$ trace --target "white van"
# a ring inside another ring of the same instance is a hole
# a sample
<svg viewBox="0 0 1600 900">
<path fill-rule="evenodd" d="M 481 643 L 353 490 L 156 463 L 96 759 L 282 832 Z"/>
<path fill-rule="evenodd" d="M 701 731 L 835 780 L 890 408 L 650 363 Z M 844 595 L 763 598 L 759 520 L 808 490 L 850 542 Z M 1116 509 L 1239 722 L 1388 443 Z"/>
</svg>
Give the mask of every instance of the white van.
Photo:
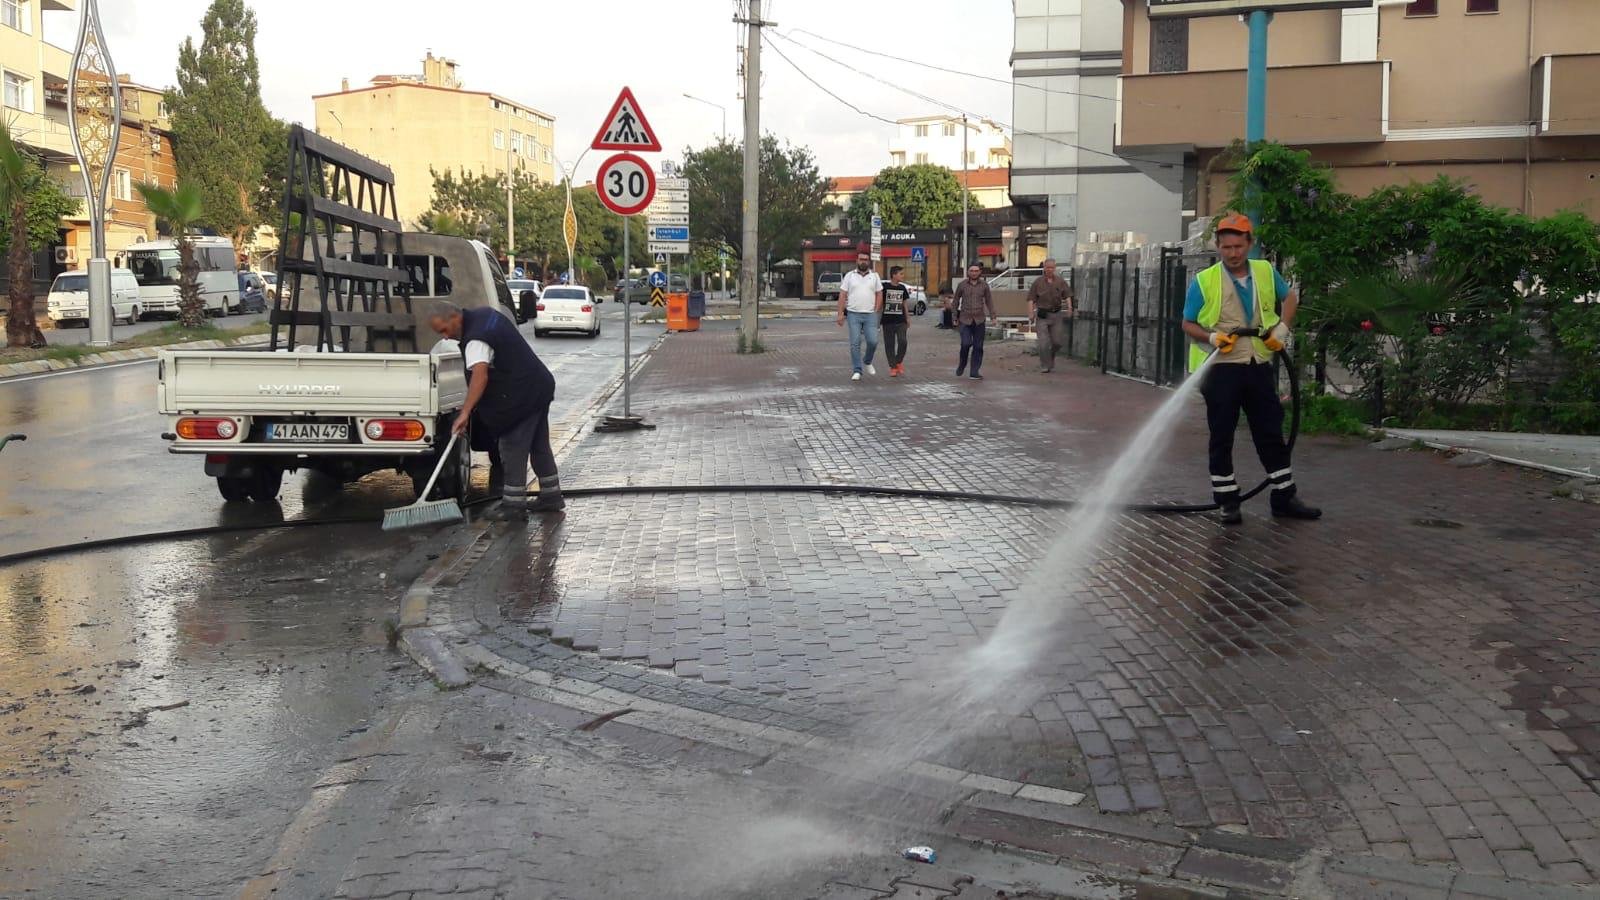
<svg viewBox="0 0 1600 900">
<path fill-rule="evenodd" d="M 171 238 L 133 244 L 126 249 L 127 266 L 139 285 L 140 307 L 144 314 L 177 316 L 179 309 L 178 284 L 179 254 L 176 243 Z M 241 307 L 236 253 L 230 240 L 223 237 L 197 236 L 191 239 L 199 268 L 198 279 L 205 308 L 211 316 L 224 316 L 239 312 Z"/>
<path fill-rule="evenodd" d="M 49 317 L 59 328 L 70 324 L 81 324 L 87 327 L 89 323 L 88 273 L 80 270 L 63 273 L 57 276 L 49 291 L 47 303 Z M 111 284 L 113 319 L 131 324 L 141 316 L 143 309 L 140 300 L 140 287 L 129 269 L 119 268 L 111 271 Z"/>
</svg>

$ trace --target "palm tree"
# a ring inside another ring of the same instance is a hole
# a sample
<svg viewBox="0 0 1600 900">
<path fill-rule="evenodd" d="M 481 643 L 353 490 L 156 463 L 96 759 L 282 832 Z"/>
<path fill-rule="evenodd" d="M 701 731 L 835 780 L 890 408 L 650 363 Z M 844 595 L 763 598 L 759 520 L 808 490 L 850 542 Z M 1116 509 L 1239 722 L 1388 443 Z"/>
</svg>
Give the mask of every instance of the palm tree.
<svg viewBox="0 0 1600 900">
<path fill-rule="evenodd" d="M 44 339 L 35 318 L 32 284 L 33 276 L 33 257 L 29 231 L 29 197 L 34 179 L 34 162 L 14 143 L 4 119 L 0 116 L 0 203 L 9 215 L 10 232 L 8 245 L 9 305 L 6 327 L 6 345 L 13 347 L 38 347 L 44 345 Z"/>
<path fill-rule="evenodd" d="M 141 183 L 135 186 L 151 212 L 167 222 L 174 234 L 179 254 L 179 311 L 181 325 L 188 328 L 198 328 L 206 323 L 206 313 L 198 282 L 198 268 L 190 231 L 204 215 L 200 189 L 193 182 L 177 184 L 173 190 L 166 190 L 152 184 Z"/>
</svg>

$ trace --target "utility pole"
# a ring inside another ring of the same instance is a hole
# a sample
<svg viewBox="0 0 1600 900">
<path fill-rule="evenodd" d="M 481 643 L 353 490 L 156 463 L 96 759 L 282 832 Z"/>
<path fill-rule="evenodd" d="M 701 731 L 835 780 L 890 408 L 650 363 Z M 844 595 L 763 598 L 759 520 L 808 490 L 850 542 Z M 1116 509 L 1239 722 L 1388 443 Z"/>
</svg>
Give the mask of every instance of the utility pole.
<svg viewBox="0 0 1600 900">
<path fill-rule="evenodd" d="M 514 196 L 515 174 L 511 146 L 508 138 L 506 175 L 507 179 L 507 265 L 506 278 L 514 277 L 515 269 L 514 236 Z"/>
<path fill-rule="evenodd" d="M 963 176 L 962 183 L 962 216 L 963 226 L 961 246 L 962 260 L 961 275 L 965 276 L 967 267 L 971 265 L 971 258 L 969 254 L 969 233 L 968 219 L 969 193 L 968 144 L 969 132 L 967 116 L 963 114 L 962 119 L 962 132 L 963 136 L 962 165 Z"/>
<path fill-rule="evenodd" d="M 747 26 L 744 72 L 745 79 L 742 214 L 742 250 L 739 288 L 741 292 L 741 331 L 748 346 L 753 346 L 759 339 L 758 229 L 759 205 L 759 158 L 761 137 L 759 112 L 761 27 L 770 23 L 762 21 L 762 0 L 749 0 L 749 19 L 743 20 Z"/>
</svg>

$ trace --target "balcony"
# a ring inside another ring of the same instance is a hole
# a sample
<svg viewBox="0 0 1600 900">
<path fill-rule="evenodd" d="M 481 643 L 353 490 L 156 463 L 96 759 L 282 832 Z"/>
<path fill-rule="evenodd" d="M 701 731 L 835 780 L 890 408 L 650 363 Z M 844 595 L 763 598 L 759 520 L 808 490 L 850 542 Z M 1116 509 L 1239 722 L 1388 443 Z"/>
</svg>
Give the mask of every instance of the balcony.
<svg viewBox="0 0 1600 900">
<path fill-rule="evenodd" d="M 1547 55 L 1534 64 L 1532 118 L 1538 122 L 1540 136 L 1572 136 L 1600 134 L 1600 94 L 1594 87 L 1600 84 L 1600 53 Z"/>
<path fill-rule="evenodd" d="M 1245 137 L 1246 71 L 1236 70 L 1126 75 L 1119 77 L 1120 99 L 1116 143 L 1119 149 L 1172 149 L 1221 148 Z M 1385 140 L 1389 62 L 1375 61 L 1270 68 L 1268 72 L 1267 138 L 1291 145 L 1377 142 Z"/>
</svg>

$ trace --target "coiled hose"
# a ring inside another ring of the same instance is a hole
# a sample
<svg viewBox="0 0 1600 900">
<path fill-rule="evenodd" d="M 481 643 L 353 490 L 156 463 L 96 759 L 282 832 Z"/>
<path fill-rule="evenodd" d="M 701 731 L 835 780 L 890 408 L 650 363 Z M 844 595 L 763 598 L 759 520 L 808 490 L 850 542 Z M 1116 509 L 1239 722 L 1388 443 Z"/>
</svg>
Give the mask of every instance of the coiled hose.
<svg viewBox="0 0 1600 900">
<path fill-rule="evenodd" d="M 903 497 L 950 501 L 1010 504 L 1046 508 L 1070 508 L 1078 502 L 1073 500 L 967 491 L 911 488 L 858 484 L 692 484 L 684 485 L 618 485 L 563 489 L 563 496 L 573 498 L 660 494 L 706 494 L 765 493 Z M 381 522 L 381 516 L 341 516 L 276 522 L 218 525 L 163 531 L 85 541 L 0 555 L 0 567 L 57 555 L 163 541 L 192 539 L 240 532 L 373 523 Z M 1299 375 L 1288 351 L 1278 351 L 1288 371 L 1291 397 L 1291 420 L 1287 443 L 1292 452 L 1301 424 L 1301 395 Z M 1153 515 L 1197 514 L 1217 510 L 1218 504 L 1213 502 L 1197 504 L 1130 504 L 1123 508 L 1130 513 Z M 1270 478 L 1240 496 L 1243 503 L 1270 487 Z M 493 498 L 482 498 L 463 504 L 471 507 L 493 502 Z"/>
</svg>

